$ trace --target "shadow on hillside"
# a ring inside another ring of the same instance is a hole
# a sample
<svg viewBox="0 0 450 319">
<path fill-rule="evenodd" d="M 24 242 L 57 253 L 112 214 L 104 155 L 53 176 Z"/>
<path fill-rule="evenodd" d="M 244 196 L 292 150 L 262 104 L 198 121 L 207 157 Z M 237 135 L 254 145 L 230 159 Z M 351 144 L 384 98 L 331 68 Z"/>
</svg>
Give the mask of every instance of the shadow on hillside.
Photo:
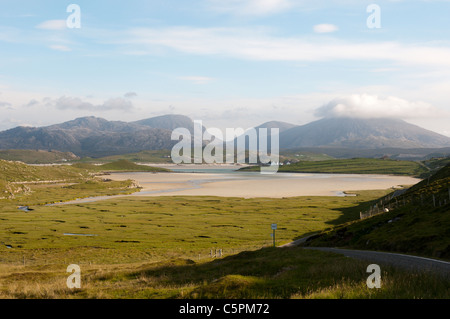
<svg viewBox="0 0 450 319">
<path fill-rule="evenodd" d="M 373 200 L 362 202 L 355 206 L 342 208 L 333 208 L 332 211 L 342 212 L 336 219 L 325 222 L 327 224 L 333 227 L 341 225 L 354 220 L 359 220 L 360 216 L 360 212 L 366 211 L 374 202 Z M 313 232 L 309 233 L 303 234 L 302 235 L 294 238 L 293 240 L 297 240 L 314 234 L 318 232 Z"/>
<path fill-rule="evenodd" d="M 265 263 L 265 267 L 261 267 L 261 263 L 257 260 L 265 260 L 275 253 L 278 249 L 270 248 L 264 248 L 254 251 L 247 251 L 241 252 L 235 255 L 227 256 L 220 259 L 215 259 L 209 262 L 203 263 L 197 263 L 188 259 L 175 259 L 168 262 L 162 262 L 160 266 L 154 264 L 144 265 L 135 272 L 129 274 L 130 279 L 140 275 L 153 278 L 163 284 L 174 285 L 178 285 L 192 283 L 199 284 L 212 281 L 218 278 L 229 275 L 258 276 L 270 275 L 278 270 Z"/>
<path fill-rule="evenodd" d="M 176 259 L 155 264 L 146 264 L 132 272 L 126 274 L 125 278 L 132 280 L 138 278 L 142 279 L 156 287 L 188 287 L 197 286 L 187 297 L 204 298 L 214 297 L 241 298 L 257 298 L 270 297 L 287 298 L 299 288 L 294 285 L 282 285 L 274 284 L 274 280 L 279 283 L 280 275 L 298 267 L 309 267 L 313 264 L 319 262 L 322 256 L 318 252 L 304 251 L 299 247 L 284 249 L 269 247 L 253 251 L 247 251 L 202 263 L 198 263 L 188 259 Z M 114 278 L 100 277 L 96 280 L 114 280 Z M 294 267 L 286 267 L 293 264 L 298 266 Z"/>
</svg>

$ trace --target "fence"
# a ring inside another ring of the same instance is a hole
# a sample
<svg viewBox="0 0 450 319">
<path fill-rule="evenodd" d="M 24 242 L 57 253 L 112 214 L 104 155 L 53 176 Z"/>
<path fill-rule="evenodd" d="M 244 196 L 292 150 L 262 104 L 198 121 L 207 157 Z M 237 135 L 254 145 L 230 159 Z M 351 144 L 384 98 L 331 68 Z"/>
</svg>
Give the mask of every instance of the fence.
<svg viewBox="0 0 450 319">
<path fill-rule="evenodd" d="M 360 219 L 364 219 L 367 218 L 390 211 L 396 208 L 402 207 L 407 205 L 431 207 L 440 207 L 450 204 L 450 187 L 448 187 L 447 190 L 442 190 L 435 193 L 407 194 L 407 189 L 399 191 L 394 192 L 388 195 L 383 198 L 372 204 L 370 208 L 364 212 L 360 212 Z"/>
</svg>

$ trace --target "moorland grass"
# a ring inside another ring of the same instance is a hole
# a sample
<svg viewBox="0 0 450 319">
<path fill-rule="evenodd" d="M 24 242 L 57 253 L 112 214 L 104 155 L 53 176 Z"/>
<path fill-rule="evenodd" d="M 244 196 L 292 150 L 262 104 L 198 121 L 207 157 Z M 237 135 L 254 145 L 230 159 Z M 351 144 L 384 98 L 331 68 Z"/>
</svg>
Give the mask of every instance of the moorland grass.
<svg viewBox="0 0 450 319">
<path fill-rule="evenodd" d="M 81 289 L 69 290 L 65 285 L 67 277 L 64 267 L 51 266 L 43 267 L 18 267 L 2 268 L 0 298 L 56 298 L 147 299 L 177 298 L 200 299 L 271 299 L 288 298 L 301 299 L 330 298 L 337 299 L 348 298 L 369 299 L 424 298 L 449 299 L 448 280 L 425 273 L 412 272 L 381 265 L 381 289 L 368 289 L 366 282 L 368 275 L 366 271 L 368 263 L 347 258 L 341 255 L 292 247 L 294 248 L 266 248 L 253 251 L 248 251 L 214 260 L 200 261 L 179 258 L 160 262 L 129 264 L 103 265 L 82 265 Z"/>
<path fill-rule="evenodd" d="M 14 200 L 0 202 L 1 208 L 0 240 L 14 247 L 10 249 L 0 246 L 3 260 L 22 260 L 23 256 L 27 259 L 48 261 L 49 254 L 56 261 L 67 258 L 67 250 L 71 251 L 77 261 L 81 258 L 85 262 L 105 263 L 118 262 L 124 263 L 165 258 L 169 256 L 189 257 L 206 256 L 213 249 L 221 249 L 227 254 L 246 249 L 255 249 L 272 244 L 270 223 L 278 223 L 276 238 L 277 244 L 282 244 L 312 233 L 359 217 L 359 206 L 369 202 L 375 198 L 384 195 L 387 191 L 361 191 L 358 196 L 346 197 L 322 197 L 256 198 L 252 199 L 213 197 L 137 197 L 118 198 L 91 203 L 49 206 L 37 205 L 39 201 L 43 203 L 59 201 L 66 196 L 70 197 L 80 193 L 79 185 L 46 187 L 42 185 L 34 188 L 35 192 L 29 195 L 24 195 Z M 17 209 L 18 203 L 30 206 L 34 211 L 26 212 Z M 65 233 L 77 233 L 96 235 L 91 237 L 65 236 Z M 93 191 L 88 188 L 81 188 L 86 196 Z M 87 254 L 89 250 L 96 252 L 91 255 Z"/>
<path fill-rule="evenodd" d="M 359 212 L 374 200 L 386 194 L 388 190 L 356 192 L 356 197 L 296 197 L 279 199 L 265 198 L 250 199 L 214 197 L 132 197 L 69 205 L 44 206 L 45 203 L 71 199 L 74 195 L 85 196 L 131 191 L 123 182 L 83 179 L 69 183 L 30 185 L 31 193 L 18 194 L 15 198 L 0 201 L 0 298 L 272 298 L 449 298 L 448 281 L 428 274 L 407 272 L 382 265 L 382 289 L 369 289 L 365 284 L 367 263 L 347 258 L 337 254 L 294 248 L 272 248 L 271 223 L 278 223 L 276 238 L 277 245 L 344 223 L 350 223 L 359 218 Z M 69 290 L 66 286 L 67 264 L 78 263 L 82 268 L 82 290 Z M 17 209 L 17 205 L 27 205 L 34 210 L 27 212 Z M 212 258 L 217 249 L 222 249 L 222 258 Z"/>
<path fill-rule="evenodd" d="M 319 173 L 361 174 L 381 174 L 398 175 L 419 176 L 427 172 L 427 169 L 418 163 L 411 161 L 392 160 L 386 159 L 355 158 L 353 159 L 339 159 L 315 161 L 303 161 L 288 165 L 279 166 L 279 172 Z M 250 167 L 241 168 L 241 170 L 259 171 L 260 169 L 259 165 Z"/>
</svg>

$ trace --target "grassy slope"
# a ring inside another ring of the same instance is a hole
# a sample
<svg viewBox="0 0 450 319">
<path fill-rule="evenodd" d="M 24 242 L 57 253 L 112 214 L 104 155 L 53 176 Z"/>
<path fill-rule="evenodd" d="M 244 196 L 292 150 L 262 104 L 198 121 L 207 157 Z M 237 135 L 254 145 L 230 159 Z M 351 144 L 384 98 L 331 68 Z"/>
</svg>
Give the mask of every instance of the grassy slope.
<svg viewBox="0 0 450 319">
<path fill-rule="evenodd" d="M 79 168 L 87 169 L 92 171 L 103 172 L 113 171 L 118 172 L 169 172 L 169 170 L 167 169 L 143 165 L 139 165 L 131 162 L 127 160 L 117 160 L 117 161 L 100 165 L 96 165 L 85 163 L 81 163 L 73 164 L 74 167 Z"/>
<path fill-rule="evenodd" d="M 84 168 L 67 165 L 43 166 L 32 166 L 17 162 L 4 161 L 0 160 L 0 201 L 0 209 L 6 205 L 12 205 L 13 208 L 15 203 L 18 205 L 33 205 L 44 204 L 93 196 L 123 194 L 127 194 L 138 190 L 131 180 L 121 182 L 117 181 L 102 180 L 92 176 L 92 171 Z"/>
<path fill-rule="evenodd" d="M 80 169 L 66 165 L 48 166 L 32 166 L 17 162 L 6 161 L 0 160 L 0 180 L 11 182 L 25 182 L 38 181 L 61 180 L 70 180 L 84 178 L 89 175 L 87 171 L 83 169 Z"/>
<path fill-rule="evenodd" d="M 28 267 L 26 272 L 22 267 L 0 269 L 3 274 L 0 278 L 3 287 L 0 291 L 0 298 L 118 298 L 122 299 L 163 298 L 174 298 L 205 299 L 209 298 L 232 299 L 293 298 L 303 299 L 320 298 L 437 298 L 449 299 L 448 281 L 430 275 L 404 271 L 384 266 L 381 274 L 382 282 L 382 289 L 368 289 L 366 285 L 367 273 L 367 262 L 357 261 L 340 255 L 316 251 L 308 251 L 297 247 L 286 249 L 265 248 L 255 251 L 249 251 L 211 261 L 196 262 L 189 259 L 174 259 L 153 263 L 114 265 L 82 265 L 82 290 L 69 290 L 65 285 L 67 277 L 66 265 L 48 265 L 44 267 Z"/>
<path fill-rule="evenodd" d="M 364 249 L 404 252 L 450 260 L 450 168 L 450 163 L 428 179 L 424 180 L 414 186 L 402 196 L 392 200 L 392 203 L 397 202 L 398 206 L 389 212 L 366 219 L 338 227 L 331 231 L 324 232 L 320 237 L 309 242 L 308 245 L 319 246 L 337 246 Z M 435 200 L 434 204 L 432 198 L 434 194 Z"/>
<path fill-rule="evenodd" d="M 415 162 L 409 161 L 400 161 L 376 159 L 357 158 L 353 159 L 336 160 L 316 161 L 304 161 L 289 165 L 280 166 L 279 172 L 290 172 L 313 173 L 341 173 L 364 174 L 381 174 L 404 175 L 418 176 L 426 172 L 426 168 Z M 246 168 L 242 168 L 242 170 L 248 170 L 259 171 L 259 167 L 250 167 Z"/>
<path fill-rule="evenodd" d="M 331 160 L 334 158 L 325 154 L 309 152 L 305 151 L 281 150 L 280 150 L 280 162 L 284 162 L 285 160 L 289 160 L 312 161 L 316 161 Z"/>
<path fill-rule="evenodd" d="M 72 153 L 68 152 L 53 151 L 37 150 L 0 150 L 0 159 L 12 161 L 20 161 L 29 164 L 48 164 L 69 161 L 78 160 L 78 157 Z"/>
<path fill-rule="evenodd" d="M 96 160 L 102 162 L 107 161 L 107 162 L 120 160 L 123 159 L 133 162 L 156 163 L 172 163 L 170 156 L 172 151 L 168 150 L 149 150 L 147 151 L 143 151 L 136 153 L 119 155 L 103 157 Z"/>
</svg>

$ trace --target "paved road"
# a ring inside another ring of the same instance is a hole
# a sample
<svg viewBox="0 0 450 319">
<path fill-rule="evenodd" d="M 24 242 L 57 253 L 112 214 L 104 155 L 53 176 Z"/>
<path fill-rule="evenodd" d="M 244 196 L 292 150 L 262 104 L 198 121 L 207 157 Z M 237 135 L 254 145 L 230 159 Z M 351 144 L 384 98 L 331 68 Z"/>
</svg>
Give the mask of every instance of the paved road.
<svg viewBox="0 0 450 319">
<path fill-rule="evenodd" d="M 370 261 L 368 262 L 379 264 L 387 264 L 413 270 L 428 271 L 445 276 L 450 279 L 450 262 L 443 261 L 427 258 L 408 255 L 393 253 L 356 250 L 335 248 L 321 247 L 303 247 L 306 249 L 312 249 L 343 254 L 348 257 Z"/>
<path fill-rule="evenodd" d="M 301 244 L 306 242 L 311 237 L 316 235 L 316 233 L 313 233 L 313 234 L 306 237 L 301 238 L 294 241 L 290 243 L 285 244 L 278 247 L 284 248 L 289 247 L 293 247 Z"/>
</svg>

